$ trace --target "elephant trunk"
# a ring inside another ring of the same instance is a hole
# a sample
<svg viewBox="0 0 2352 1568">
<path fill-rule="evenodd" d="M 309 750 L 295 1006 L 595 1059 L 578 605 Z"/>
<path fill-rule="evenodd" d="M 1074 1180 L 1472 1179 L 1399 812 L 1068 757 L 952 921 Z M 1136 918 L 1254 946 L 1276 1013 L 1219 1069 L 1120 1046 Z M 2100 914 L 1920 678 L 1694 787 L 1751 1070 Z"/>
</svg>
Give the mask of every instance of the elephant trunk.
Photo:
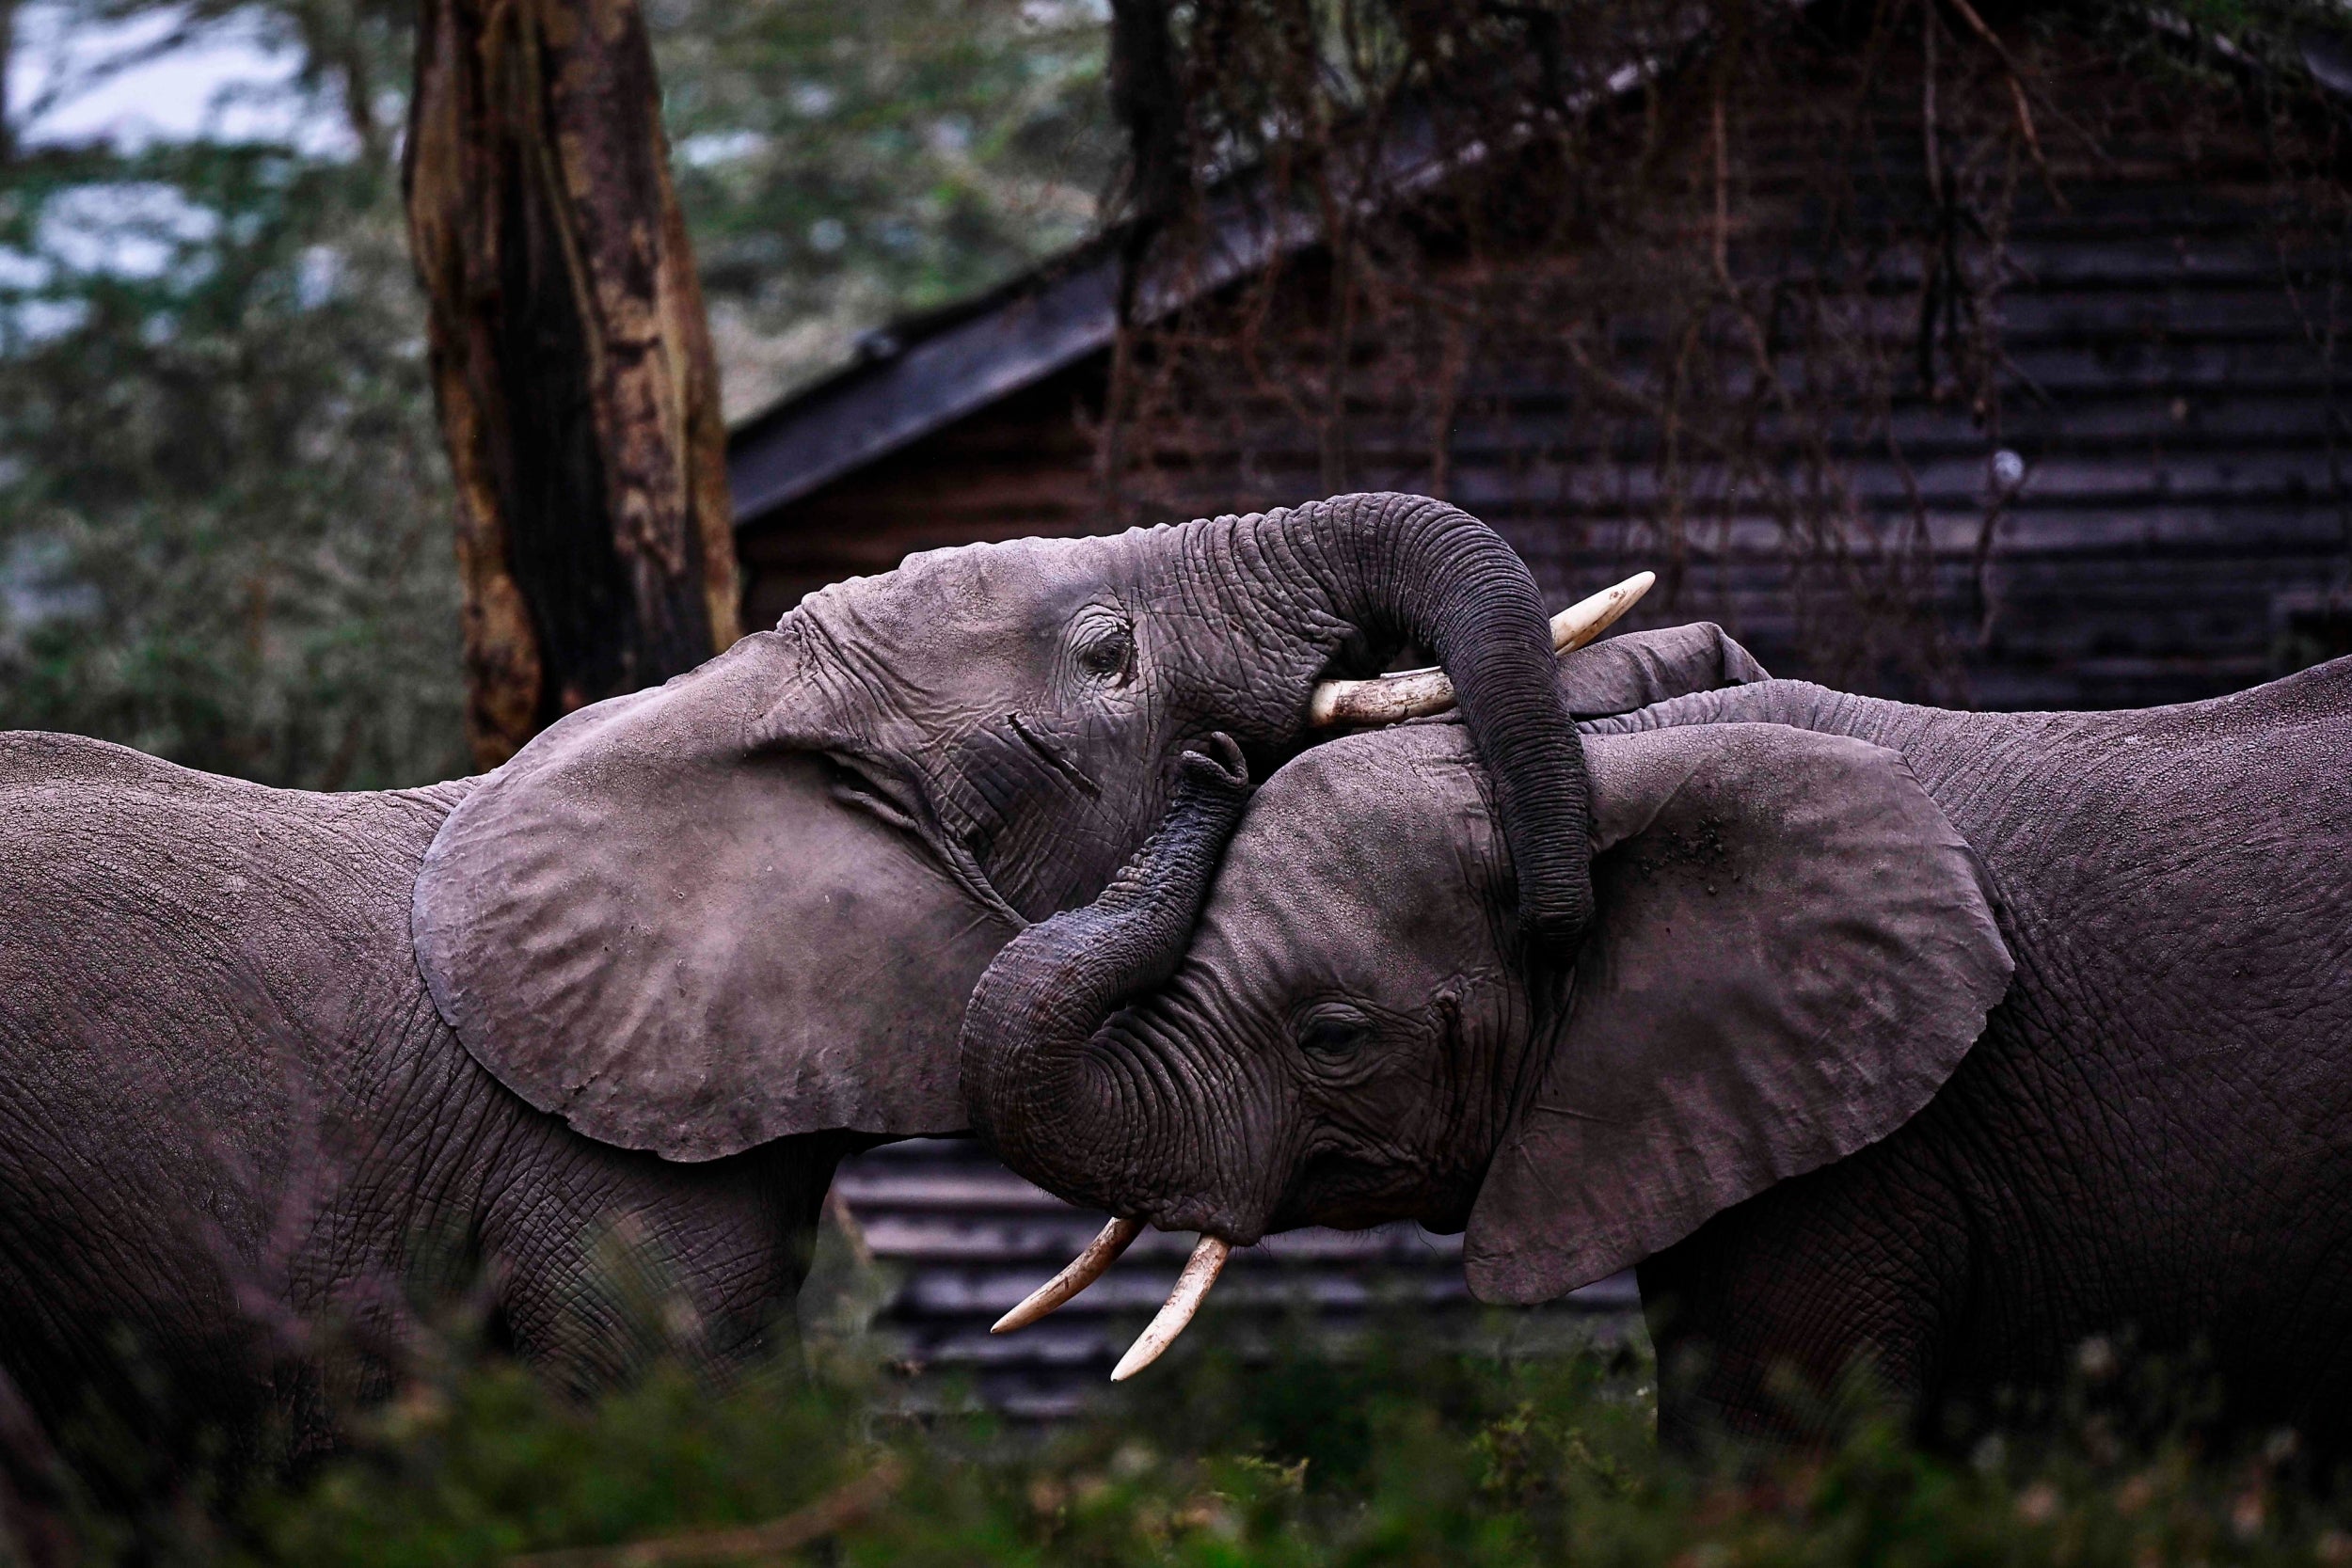
<svg viewBox="0 0 2352 1568">
<path fill-rule="evenodd" d="M 1374 639 L 1409 639 L 1430 649 L 1450 679 L 1473 747 L 1492 779 L 1501 826 L 1517 872 L 1521 927 L 1538 952 L 1563 952 L 1580 937 L 1592 917 L 1589 784 L 1578 733 L 1558 689 L 1552 639 L 1540 594 L 1518 553 L 1486 524 L 1453 506 L 1422 497 L 1391 494 L 1342 496 L 1252 520 L 1272 536 L 1260 546 L 1269 558 L 1288 561 L 1292 578 L 1304 577 L 1331 612 Z"/>
<path fill-rule="evenodd" d="M 1011 1168 L 1062 1196 L 1117 1211 L 1115 1157 L 1138 1113 L 1094 1046 L 1111 1012 L 1168 980 L 1184 955 L 1219 860 L 1248 797 L 1248 779 L 1238 747 L 1222 734 L 1209 736 L 1209 750 L 1185 752 L 1173 801 L 1163 823 L 1093 903 L 1030 927 L 1000 952 L 974 989 L 960 1038 L 961 1083 L 974 1128 Z"/>
</svg>

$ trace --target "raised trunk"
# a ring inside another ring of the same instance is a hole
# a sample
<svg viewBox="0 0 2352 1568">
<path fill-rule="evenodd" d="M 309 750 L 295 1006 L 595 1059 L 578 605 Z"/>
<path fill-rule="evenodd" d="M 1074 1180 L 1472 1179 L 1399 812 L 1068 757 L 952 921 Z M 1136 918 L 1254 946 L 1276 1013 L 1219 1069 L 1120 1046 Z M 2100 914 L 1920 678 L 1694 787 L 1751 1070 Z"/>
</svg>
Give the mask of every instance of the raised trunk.
<svg viewBox="0 0 2352 1568">
<path fill-rule="evenodd" d="M 1342 497 L 1269 515 L 1264 522 L 1279 535 L 1268 550 L 1309 578 L 1335 613 L 1377 641 L 1408 639 L 1429 649 L 1451 680 L 1474 748 L 1492 779 L 1500 820 L 1518 877 L 1522 927 L 1537 952 L 1561 953 L 1574 943 L 1591 919 L 1589 786 L 1581 742 L 1558 687 L 1547 612 L 1527 567 L 1509 545 L 1483 523 L 1451 505 L 1418 496 L 1375 494 Z"/>
<path fill-rule="evenodd" d="M 1248 800 L 1248 778 L 1237 750 L 1221 736 L 1211 737 L 1217 754 L 1186 753 L 1173 804 L 1160 828 L 1093 903 L 1031 927 L 1000 952 L 977 986 L 966 1012 L 961 1045 L 962 1083 L 974 1127 L 1013 1169 L 1065 1197 L 1111 1205 L 1106 1183 L 1117 1175 L 1104 1154 L 1124 1139 L 1121 1098 L 1089 1048 L 1106 1017 L 1120 1006 L 1165 983 L 1182 959 L 1223 850 Z"/>
<path fill-rule="evenodd" d="M 469 739 L 483 767 L 499 764 L 546 723 L 587 703 L 655 683 L 699 664 L 738 637 L 737 585 L 717 379 L 688 240 L 669 179 L 649 39 L 634 0 L 424 0 L 404 172 L 415 261 L 426 293 L 433 377 L 456 484 Z"/>
</svg>

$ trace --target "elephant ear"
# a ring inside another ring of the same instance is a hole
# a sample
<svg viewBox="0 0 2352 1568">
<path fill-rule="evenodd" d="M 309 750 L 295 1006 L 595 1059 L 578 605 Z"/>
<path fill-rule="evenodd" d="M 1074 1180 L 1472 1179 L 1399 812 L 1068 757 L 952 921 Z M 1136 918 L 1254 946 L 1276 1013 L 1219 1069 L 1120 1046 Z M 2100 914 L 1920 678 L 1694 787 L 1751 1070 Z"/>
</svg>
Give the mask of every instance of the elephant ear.
<svg viewBox="0 0 2352 1568">
<path fill-rule="evenodd" d="M 1019 920 L 976 901 L 903 830 L 844 803 L 787 640 L 764 632 L 668 686 L 584 707 L 550 727 L 479 784 L 445 821 L 422 862 L 411 914 L 416 953 L 436 1006 L 472 1055 L 509 1089 L 596 1140 L 688 1161 L 721 1157 L 785 1134 L 836 1129 L 903 1134 L 960 1131 L 964 1119 L 954 1050 L 962 997 Z"/>
<path fill-rule="evenodd" d="M 1585 740 L 1597 812 L 1596 921 L 1576 960 L 1565 1017 L 1536 1061 L 1481 1189 L 1466 1235 L 1466 1271 L 1472 1292 L 1490 1303 L 1543 1301 L 1615 1272 L 1685 1237 L 1717 1212 L 1883 1137 L 1922 1108 L 1954 1070 L 2006 990 L 2011 965 L 1977 859 L 1897 753 L 1859 740 L 1766 724 L 1700 725 Z"/>
</svg>

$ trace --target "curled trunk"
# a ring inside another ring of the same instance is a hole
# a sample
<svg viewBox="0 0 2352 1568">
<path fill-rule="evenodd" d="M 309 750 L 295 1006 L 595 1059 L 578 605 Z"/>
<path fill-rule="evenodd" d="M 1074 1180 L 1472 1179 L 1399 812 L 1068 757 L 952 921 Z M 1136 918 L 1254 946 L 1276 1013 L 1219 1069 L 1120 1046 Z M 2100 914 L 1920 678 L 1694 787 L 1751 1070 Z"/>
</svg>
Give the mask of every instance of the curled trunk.
<svg viewBox="0 0 2352 1568">
<path fill-rule="evenodd" d="M 1448 504 L 1416 495 L 1369 494 L 1340 497 L 1265 516 L 1263 550 L 1281 563 L 1276 575 L 1306 579 L 1332 611 L 1376 641 L 1407 639 L 1430 649 L 1449 678 L 1473 745 L 1492 780 L 1501 825 L 1517 870 L 1522 930 L 1538 953 L 1564 953 L 1592 918 L 1589 787 L 1579 735 L 1558 690 L 1549 622 L 1533 578 L 1513 548 L 1483 522 Z"/>
<path fill-rule="evenodd" d="M 1286 708 L 1263 737 L 1295 743 L 1309 725 L 1312 681 L 1351 640 L 1374 650 L 1412 641 L 1433 651 L 1451 682 L 1472 743 L 1492 779 L 1501 824 L 1518 873 L 1522 932 L 1536 954 L 1564 953 L 1588 924 L 1592 909 L 1588 787 L 1578 734 L 1559 691 L 1550 625 L 1527 567 L 1504 541 L 1473 516 L 1429 498 L 1368 493 L 1217 523 L 1201 537 L 1231 557 L 1203 562 L 1204 578 L 1232 583 L 1244 605 L 1236 619 L 1250 636 L 1236 680 L 1306 674 L 1307 685 L 1279 687 Z M 1095 903 L 1034 927 L 1001 953 L 974 994 L 961 1040 L 962 1088 L 976 1126 L 1012 1167 L 1062 1196 L 1117 1211 L 1134 1109 L 1124 1102 L 1153 1089 L 1120 1079 L 1121 1059 L 1104 1033 L 1112 1015 L 1174 974 L 1241 803 L 1240 772 L 1194 754 L 1166 823 Z M 1304 656 L 1314 667 L 1283 671 L 1275 648 Z"/>
<path fill-rule="evenodd" d="M 973 991 L 961 1040 L 962 1085 L 975 1129 L 1014 1170 L 1064 1196 L 1111 1207 L 1104 1153 L 1120 1134 L 1118 1101 L 1089 1049 L 1104 1019 L 1120 1005 L 1163 984 L 1181 961 L 1224 847 L 1248 798 L 1248 780 L 1237 748 L 1222 735 L 1210 737 L 1213 751 L 1185 753 L 1173 803 L 1161 826 L 1094 902 L 1031 927 L 1000 952 Z"/>
</svg>

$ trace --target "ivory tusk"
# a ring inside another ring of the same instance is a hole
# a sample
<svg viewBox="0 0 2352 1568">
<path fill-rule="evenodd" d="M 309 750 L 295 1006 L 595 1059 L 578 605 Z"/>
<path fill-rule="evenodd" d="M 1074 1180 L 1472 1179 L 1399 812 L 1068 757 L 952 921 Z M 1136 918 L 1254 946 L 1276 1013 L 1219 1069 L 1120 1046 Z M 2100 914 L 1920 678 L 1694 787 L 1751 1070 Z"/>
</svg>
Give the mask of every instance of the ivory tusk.
<svg viewBox="0 0 2352 1568">
<path fill-rule="evenodd" d="M 1565 653 L 1587 645 L 1631 609 L 1656 582 L 1655 573 L 1644 571 L 1583 599 L 1552 618 L 1550 625 L 1555 653 Z"/>
<path fill-rule="evenodd" d="M 1309 722 L 1311 727 L 1327 727 L 1342 723 L 1380 724 L 1440 713 L 1454 705 L 1454 689 L 1441 669 L 1428 668 L 1359 680 L 1320 683 L 1310 701 Z M 1555 653 L 1565 653 L 1588 644 L 1629 610 L 1655 582 L 1655 574 L 1645 571 L 1582 600 L 1553 617 L 1550 623 Z"/>
<path fill-rule="evenodd" d="M 1096 1281 L 1142 1232 L 1141 1221 L 1116 1217 L 1067 1266 L 998 1320 L 990 1330 L 993 1334 L 1006 1333 L 1025 1326 L 1053 1312 Z"/>
<path fill-rule="evenodd" d="M 1184 1331 L 1220 1273 L 1230 1254 L 1232 1244 L 1219 1238 L 1203 1233 L 1165 1305 L 1136 1341 L 1129 1349 L 1110 1374 L 1112 1382 L 1122 1382 L 1154 1362 Z"/>
</svg>

